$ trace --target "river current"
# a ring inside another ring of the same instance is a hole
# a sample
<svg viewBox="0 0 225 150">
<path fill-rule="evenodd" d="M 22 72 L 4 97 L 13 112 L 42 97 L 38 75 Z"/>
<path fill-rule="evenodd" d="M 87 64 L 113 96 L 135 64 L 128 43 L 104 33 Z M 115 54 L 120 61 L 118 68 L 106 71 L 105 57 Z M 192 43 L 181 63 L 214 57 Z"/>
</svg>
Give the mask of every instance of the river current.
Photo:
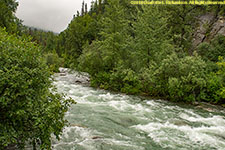
<svg viewBox="0 0 225 150">
<path fill-rule="evenodd" d="M 78 103 L 72 106 L 66 115 L 66 119 L 69 121 L 70 125 L 65 127 L 60 141 L 58 141 L 53 138 L 53 149 L 56 150 L 225 150 L 225 115 L 224 110 L 217 108 L 219 107 L 204 105 L 195 106 L 184 104 L 179 104 L 173 103 L 163 100 L 154 100 L 149 98 L 127 95 L 119 93 L 115 93 L 99 89 L 96 89 L 77 82 L 78 72 L 68 73 L 67 72 L 62 74 L 56 74 L 54 83 L 60 93 L 63 93 L 72 98 Z M 83 78 L 81 74 L 78 78 Z"/>
</svg>

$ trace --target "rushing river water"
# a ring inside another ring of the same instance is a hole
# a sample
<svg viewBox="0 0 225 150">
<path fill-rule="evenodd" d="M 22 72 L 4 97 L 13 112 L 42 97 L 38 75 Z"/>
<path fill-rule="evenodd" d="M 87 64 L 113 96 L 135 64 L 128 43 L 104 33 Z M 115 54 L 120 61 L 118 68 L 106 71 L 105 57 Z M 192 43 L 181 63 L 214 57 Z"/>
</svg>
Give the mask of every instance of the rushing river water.
<svg viewBox="0 0 225 150">
<path fill-rule="evenodd" d="M 65 128 L 60 141 L 53 140 L 54 150 L 165 150 L 225 150 L 225 115 L 224 111 L 212 106 L 210 107 L 199 107 L 187 105 L 176 104 L 161 100 L 153 100 L 146 98 L 115 93 L 98 89 L 95 89 L 75 82 L 77 73 L 70 74 L 66 73 L 62 75 L 57 74 L 55 78 L 56 80 L 54 83 L 58 89 L 58 91 L 66 94 L 77 102 L 77 104 L 72 106 L 68 113 L 66 115 L 67 120 L 70 122 L 70 126 Z"/>
</svg>

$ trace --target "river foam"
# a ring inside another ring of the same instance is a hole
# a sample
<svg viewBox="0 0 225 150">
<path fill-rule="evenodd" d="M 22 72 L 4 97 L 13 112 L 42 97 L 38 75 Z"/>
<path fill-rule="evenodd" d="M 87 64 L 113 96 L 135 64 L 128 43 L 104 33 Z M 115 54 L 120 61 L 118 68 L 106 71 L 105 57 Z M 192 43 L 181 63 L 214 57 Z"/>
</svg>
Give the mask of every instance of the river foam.
<svg viewBox="0 0 225 150">
<path fill-rule="evenodd" d="M 78 103 L 72 106 L 66 114 L 66 117 L 71 125 L 65 128 L 60 141 L 54 140 L 54 150 L 106 150 L 159 150 L 163 149 L 174 150 L 225 150 L 225 122 L 224 111 L 212 112 L 201 110 L 193 106 L 179 105 L 161 100 L 153 100 L 146 98 L 142 98 L 135 96 L 131 96 L 119 93 L 113 93 L 104 90 L 91 88 L 83 84 L 78 84 L 76 77 L 83 78 L 77 73 L 70 73 L 66 72 L 63 76 L 56 76 L 54 84 L 57 86 L 58 92 L 66 94 L 66 96 L 74 99 Z M 84 80 L 88 80 L 86 75 Z"/>
</svg>

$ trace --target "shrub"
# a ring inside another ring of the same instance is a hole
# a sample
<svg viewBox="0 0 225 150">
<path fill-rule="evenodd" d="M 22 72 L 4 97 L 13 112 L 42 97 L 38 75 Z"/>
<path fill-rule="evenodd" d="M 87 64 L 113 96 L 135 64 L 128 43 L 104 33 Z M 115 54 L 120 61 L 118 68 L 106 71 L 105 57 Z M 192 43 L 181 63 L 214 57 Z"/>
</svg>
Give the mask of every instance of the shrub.
<svg viewBox="0 0 225 150">
<path fill-rule="evenodd" d="M 208 81 L 208 88 L 207 88 L 209 92 L 208 92 L 210 96 L 208 97 L 211 98 L 210 102 L 224 104 L 225 102 L 225 60 L 221 55 L 219 58 L 219 62 L 217 62 L 218 68 L 219 66 L 219 71 L 215 73 L 211 73 L 209 77 L 210 77 Z"/>
<path fill-rule="evenodd" d="M 94 76 L 100 72 L 102 72 L 106 69 L 105 64 L 102 57 L 102 53 L 100 49 L 101 46 L 97 40 L 90 45 L 84 47 L 84 51 L 82 55 L 80 56 L 78 60 L 79 64 L 79 69 L 83 71 L 87 72 L 91 75 Z"/>
<path fill-rule="evenodd" d="M 221 35 L 219 35 L 210 42 L 212 43 L 204 43 L 200 44 L 197 48 L 197 52 L 202 56 L 204 60 L 209 60 L 215 62 L 219 61 L 218 60 L 219 55 L 220 56 L 224 56 L 225 54 L 225 36 Z"/>
<path fill-rule="evenodd" d="M 40 144 L 40 149 L 51 149 L 51 135 L 54 134 L 58 139 L 66 122 L 64 115 L 72 101 L 73 100 L 64 100 L 61 95 L 55 93 L 51 83 L 51 75 L 47 66 L 41 56 L 39 47 L 25 39 L 19 38 L 12 35 L 8 35 L 5 31 L 0 28 L 0 132 L 0 149 L 4 149 L 11 144 L 16 145 L 20 149 L 24 149 L 25 143 L 30 142 L 35 148 L 37 144 Z"/>
<path fill-rule="evenodd" d="M 46 63 L 49 67 L 50 71 L 55 72 L 59 72 L 59 68 L 62 64 L 63 62 L 62 58 L 58 58 L 60 57 L 56 54 L 58 53 L 47 53 L 45 56 Z"/>
<path fill-rule="evenodd" d="M 131 94 L 135 94 L 140 93 L 141 85 L 139 81 L 138 75 L 133 71 L 130 69 L 125 69 L 121 70 L 117 69 L 118 70 L 111 71 L 110 73 L 104 72 L 100 72 L 96 74 L 94 75 L 96 76 L 92 76 L 91 83 L 92 86 L 99 87 L 105 89 L 109 89 L 115 91 L 119 91 L 125 93 Z"/>
<path fill-rule="evenodd" d="M 213 103 L 220 103 L 222 99 L 221 98 L 221 90 L 224 84 L 223 77 L 219 76 L 217 73 L 211 72 L 209 75 L 208 73 L 207 84 L 205 92 L 207 94 L 203 97 L 201 98 L 205 101 Z"/>
<path fill-rule="evenodd" d="M 98 87 L 105 89 L 109 89 L 110 74 L 111 73 L 104 72 L 100 72 L 98 73 L 93 76 L 92 75 L 91 82 L 91 86 Z"/>
<path fill-rule="evenodd" d="M 135 94 L 140 93 L 141 85 L 139 81 L 138 75 L 133 70 L 129 69 L 119 69 L 119 68 L 113 72 L 110 77 L 110 88 L 111 86 L 113 90 L 124 92 L 122 93 Z"/>
<path fill-rule="evenodd" d="M 207 65 L 200 57 L 196 56 L 187 56 L 183 58 L 177 58 L 175 62 L 171 62 L 169 63 L 174 63 L 176 67 L 166 73 L 169 74 L 169 72 L 174 72 L 169 76 L 168 81 L 168 88 L 169 98 L 173 100 L 187 101 L 191 102 L 202 99 L 201 98 L 202 92 L 203 92 L 206 85 L 207 73 Z M 170 66 L 164 65 L 163 64 L 161 69 L 165 69 Z"/>
<path fill-rule="evenodd" d="M 147 69 L 144 69 L 141 78 L 144 85 L 144 91 L 154 96 L 163 96 L 175 101 L 190 101 L 192 102 L 196 100 L 200 100 L 203 90 L 206 86 L 206 80 L 205 82 L 207 71 L 207 66 L 205 62 L 201 58 L 197 56 L 187 56 L 180 58 L 174 53 L 172 55 L 168 55 L 160 64 L 154 64 L 153 62 L 151 67 Z"/>
<path fill-rule="evenodd" d="M 225 62 L 224 58 L 220 56 L 219 58 L 219 62 L 216 63 L 218 67 L 218 71 L 216 72 L 212 72 L 209 74 L 208 75 L 207 82 L 207 86 L 205 92 L 207 93 L 205 97 L 202 99 L 208 102 L 214 103 L 216 104 L 220 104 L 224 105 L 225 103 Z"/>
</svg>

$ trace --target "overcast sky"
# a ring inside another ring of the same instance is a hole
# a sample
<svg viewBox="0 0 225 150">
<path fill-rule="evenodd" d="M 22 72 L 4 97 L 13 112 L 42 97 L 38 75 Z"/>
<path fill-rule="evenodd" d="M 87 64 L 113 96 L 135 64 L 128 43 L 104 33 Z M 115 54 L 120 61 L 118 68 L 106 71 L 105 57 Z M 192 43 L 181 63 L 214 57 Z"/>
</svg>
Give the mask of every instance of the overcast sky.
<svg viewBox="0 0 225 150">
<path fill-rule="evenodd" d="M 19 19 L 23 20 L 23 24 L 26 25 L 36 27 L 47 30 L 53 31 L 58 33 L 64 30 L 70 22 L 74 14 L 76 14 L 77 10 L 81 11 L 81 8 L 83 0 L 16 0 L 20 3 L 17 9 L 16 15 Z M 87 3 L 89 9 L 92 0 L 85 0 L 85 3 Z"/>
</svg>

